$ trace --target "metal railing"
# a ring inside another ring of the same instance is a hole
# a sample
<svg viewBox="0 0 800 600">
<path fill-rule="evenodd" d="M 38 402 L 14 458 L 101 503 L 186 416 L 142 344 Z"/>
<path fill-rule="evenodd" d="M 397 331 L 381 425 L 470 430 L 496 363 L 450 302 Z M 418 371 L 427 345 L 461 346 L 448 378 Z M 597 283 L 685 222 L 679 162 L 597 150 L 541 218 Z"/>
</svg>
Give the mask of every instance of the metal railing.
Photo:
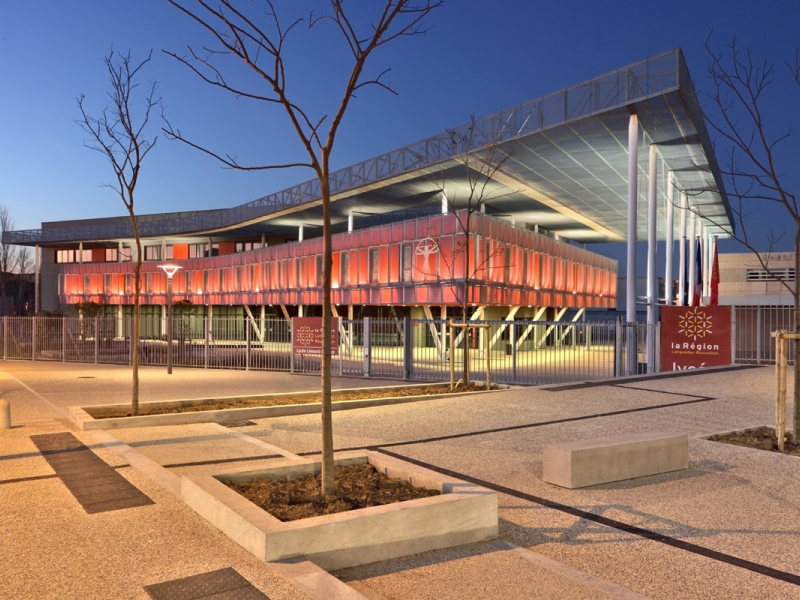
<svg viewBox="0 0 800 600">
<path fill-rule="evenodd" d="M 794 332 L 794 323 L 793 306 L 732 306 L 732 341 L 734 349 L 734 358 L 736 363 L 747 364 L 775 364 L 775 341 L 771 336 L 772 332 L 783 329 Z M 788 359 L 789 363 L 794 363 L 794 343 L 788 343 Z"/>
<path fill-rule="evenodd" d="M 647 358 L 647 335 L 658 335 L 658 328 L 617 322 L 474 321 L 485 328 L 451 330 L 445 320 L 434 320 L 365 318 L 360 320 L 342 319 L 332 366 L 333 375 L 444 381 L 449 379 L 451 359 L 458 378 L 463 379 L 466 353 L 471 380 L 484 382 L 487 360 L 494 382 L 531 385 L 613 377 L 657 371 L 658 356 Z M 292 354 L 290 322 L 282 318 L 254 319 L 177 315 L 173 321 L 173 367 L 284 371 L 318 374 L 321 364 L 320 356 Z M 9 359 L 127 365 L 132 363 L 131 317 L 5 317 L 0 320 L 0 357 Z M 140 365 L 165 367 L 167 360 L 166 317 L 142 316 L 140 324 Z M 455 335 L 455 350 L 450 357 L 450 338 Z"/>
</svg>

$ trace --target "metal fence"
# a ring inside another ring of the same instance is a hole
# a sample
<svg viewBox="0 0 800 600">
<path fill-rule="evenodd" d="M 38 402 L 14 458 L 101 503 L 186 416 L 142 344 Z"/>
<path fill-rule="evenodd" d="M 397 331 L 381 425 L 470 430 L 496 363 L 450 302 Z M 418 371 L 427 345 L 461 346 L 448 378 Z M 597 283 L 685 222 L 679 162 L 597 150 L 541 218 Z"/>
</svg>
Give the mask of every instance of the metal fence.
<svg viewBox="0 0 800 600">
<path fill-rule="evenodd" d="M 793 308 L 789 306 L 732 306 L 732 335 L 734 350 L 735 362 L 746 364 L 775 364 L 775 340 L 771 336 L 772 332 L 783 329 L 794 332 L 794 321 Z M 788 359 L 790 363 L 794 363 L 794 344 L 790 343 L 788 347 Z"/>
<path fill-rule="evenodd" d="M 543 384 L 613 377 L 657 371 L 658 328 L 614 322 L 473 321 L 481 329 L 450 328 L 445 320 L 385 319 L 365 318 L 361 320 L 342 320 L 332 362 L 333 375 L 443 381 L 449 378 L 452 359 L 457 379 L 464 379 L 465 355 L 471 380 L 484 382 L 487 362 L 494 382 L 514 384 Z M 284 319 L 210 318 L 199 316 L 176 316 L 173 321 L 173 367 L 285 371 L 318 374 L 322 362 L 319 356 L 292 354 L 291 322 Z M 0 322 L 0 357 L 7 359 L 129 365 L 132 361 L 131 335 L 132 318 L 5 317 Z M 166 317 L 142 316 L 140 323 L 140 365 L 165 366 L 167 361 Z M 450 357 L 450 340 L 453 335 L 455 350 Z"/>
</svg>

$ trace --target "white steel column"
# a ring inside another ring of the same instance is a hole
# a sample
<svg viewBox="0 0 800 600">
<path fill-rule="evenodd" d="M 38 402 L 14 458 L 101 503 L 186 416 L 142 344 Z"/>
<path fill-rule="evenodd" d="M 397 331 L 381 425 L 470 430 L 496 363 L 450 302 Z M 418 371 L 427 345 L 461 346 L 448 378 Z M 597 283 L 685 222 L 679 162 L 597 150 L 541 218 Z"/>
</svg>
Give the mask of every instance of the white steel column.
<svg viewBox="0 0 800 600">
<path fill-rule="evenodd" d="M 41 311 L 40 284 L 40 268 L 41 264 L 40 255 L 40 249 L 37 244 L 34 248 L 34 281 L 35 287 L 34 310 L 34 315 L 37 315 Z"/>
<path fill-rule="evenodd" d="M 83 244 L 81 241 L 79 244 L 79 248 L 78 253 L 79 251 L 78 263 L 81 264 L 83 263 Z"/>
<path fill-rule="evenodd" d="M 696 277 L 699 276 L 703 281 L 703 285 L 701 285 L 699 302 L 697 303 L 702 305 L 702 297 L 705 283 L 704 262 L 703 235 L 703 229 L 702 218 L 698 215 L 696 223 L 696 234 L 695 232 L 696 239 L 700 241 L 699 274 L 696 273 Z"/>
<path fill-rule="evenodd" d="M 680 221 L 679 259 L 679 277 L 678 304 L 685 307 L 688 303 L 688 298 L 684 291 L 687 276 L 686 261 L 687 216 L 687 208 L 688 196 L 683 192 L 681 192 Z"/>
<path fill-rule="evenodd" d="M 635 322 L 636 318 L 636 254 L 637 232 L 637 203 L 638 187 L 637 183 L 638 169 L 638 118 L 636 114 L 632 114 L 629 119 L 628 142 L 628 210 L 627 237 L 626 300 L 626 322 Z"/>
<path fill-rule="evenodd" d="M 674 225 L 674 197 L 673 174 L 670 170 L 667 179 L 666 222 L 665 262 L 665 303 L 668 307 L 673 304 L 673 279 Z"/>
<path fill-rule="evenodd" d="M 304 237 L 304 226 L 302 225 L 300 225 L 298 231 L 298 241 L 303 241 Z"/>
<path fill-rule="evenodd" d="M 349 211 L 348 216 L 348 227 L 347 231 L 352 233 L 353 229 L 353 220 L 354 222 L 353 215 L 353 211 Z"/>
<path fill-rule="evenodd" d="M 657 156 L 655 144 L 650 144 L 649 149 L 648 194 L 647 254 L 647 323 L 651 325 L 656 322 L 656 317 L 658 297 L 657 290 L 656 258 L 657 214 Z"/>
<path fill-rule="evenodd" d="M 697 218 L 695 213 L 691 212 L 690 216 L 688 245 L 689 243 L 689 258 L 688 281 L 688 292 L 687 305 L 691 307 L 694 303 L 696 272 L 696 242 Z"/>
<path fill-rule="evenodd" d="M 447 214 L 448 212 L 448 200 L 445 192 L 443 191 L 442 190 L 441 209 L 441 213 L 443 214 Z"/>
<path fill-rule="evenodd" d="M 713 239 L 709 228 L 707 225 L 704 229 L 706 238 L 706 264 L 705 271 L 706 275 L 704 279 L 705 292 L 705 296 L 710 296 L 711 292 L 711 273 L 713 266 Z"/>
<path fill-rule="evenodd" d="M 121 241 L 119 242 L 118 243 L 118 258 L 117 262 L 123 262 L 123 246 Z"/>
</svg>

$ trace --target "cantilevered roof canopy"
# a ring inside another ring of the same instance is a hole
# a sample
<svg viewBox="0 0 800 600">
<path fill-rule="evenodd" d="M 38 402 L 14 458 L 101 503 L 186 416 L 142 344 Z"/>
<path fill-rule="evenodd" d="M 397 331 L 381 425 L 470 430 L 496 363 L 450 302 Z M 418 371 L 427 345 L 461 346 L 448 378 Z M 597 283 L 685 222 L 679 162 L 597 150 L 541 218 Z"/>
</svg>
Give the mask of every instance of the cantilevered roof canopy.
<svg viewBox="0 0 800 600">
<path fill-rule="evenodd" d="M 486 212 L 513 218 L 519 224 L 535 224 L 570 239 L 585 242 L 625 241 L 627 234 L 627 202 L 628 124 L 631 113 L 638 114 L 640 129 L 638 238 L 646 238 L 648 146 L 655 143 L 659 157 L 659 239 L 665 239 L 666 173 L 672 170 L 676 189 L 688 193 L 690 205 L 709 220 L 705 223 L 712 235 L 726 238 L 733 225 L 729 205 L 698 101 L 681 51 L 677 49 L 462 126 L 456 133 L 476 127 L 475 147 L 466 150 L 476 155 L 484 152 L 485 139 L 497 142 L 499 153 L 507 157 L 493 177 Z M 458 189 L 465 185 L 464 168 L 455 154 L 450 131 L 335 172 L 331 175 L 332 219 L 335 228 L 344 228 L 350 211 L 358 221 L 393 220 L 441 207 L 442 185 L 458 206 Z M 232 208 L 139 216 L 142 237 L 170 238 L 208 235 L 225 232 L 226 237 L 249 238 L 265 235 L 294 234 L 299 224 L 309 228 L 323 224 L 318 181 L 313 180 Z M 132 229 L 127 218 L 120 218 L 44 223 L 41 230 L 6 232 L 5 243 L 42 245 L 132 238 Z"/>
</svg>

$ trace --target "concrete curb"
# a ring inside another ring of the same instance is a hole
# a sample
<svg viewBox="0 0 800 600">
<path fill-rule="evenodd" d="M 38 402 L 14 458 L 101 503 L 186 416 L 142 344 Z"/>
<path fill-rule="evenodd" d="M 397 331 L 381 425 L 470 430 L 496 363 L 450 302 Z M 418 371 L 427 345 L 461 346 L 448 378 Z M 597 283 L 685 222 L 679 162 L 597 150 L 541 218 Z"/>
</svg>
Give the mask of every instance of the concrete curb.
<svg viewBox="0 0 800 600">
<path fill-rule="evenodd" d="M 123 410 L 128 408 L 129 404 L 100 405 L 68 408 L 69 417 L 82 431 L 186 424 L 213 423 L 320 413 L 322 403 L 309 403 L 261 407 L 254 407 L 166 414 L 96 419 L 91 415 L 104 411 Z M 402 396 L 372 399 L 339 401 L 332 402 L 332 411 L 348 410 L 424 401 L 470 395 L 506 391 L 504 388 L 494 390 L 412 396 Z M 209 399 L 164 401 L 140 403 L 140 407 L 174 408 L 209 402 Z M 316 395 L 320 392 L 310 392 L 249 396 L 237 396 L 237 398 L 262 397 L 270 399 L 285 396 L 299 397 Z M 342 391 L 385 390 L 389 392 L 410 387 L 421 387 L 418 385 L 411 386 L 392 386 L 388 388 L 359 388 L 352 390 L 335 390 Z"/>
<path fill-rule="evenodd" d="M 276 461 L 266 468 L 219 469 L 183 475 L 181 497 L 186 504 L 241 546 L 262 560 L 275 561 L 304 556 L 325 570 L 333 570 L 438 549 L 497 538 L 498 532 L 497 492 L 374 452 L 361 450 L 337 453 L 334 464 L 343 465 L 369 463 L 389 476 L 407 480 L 415 486 L 441 490 L 442 495 L 287 522 L 281 522 L 221 482 L 229 480 L 238 483 L 262 477 L 279 478 L 319 473 L 321 466 L 320 459 L 300 462 L 292 460 Z"/>
</svg>

